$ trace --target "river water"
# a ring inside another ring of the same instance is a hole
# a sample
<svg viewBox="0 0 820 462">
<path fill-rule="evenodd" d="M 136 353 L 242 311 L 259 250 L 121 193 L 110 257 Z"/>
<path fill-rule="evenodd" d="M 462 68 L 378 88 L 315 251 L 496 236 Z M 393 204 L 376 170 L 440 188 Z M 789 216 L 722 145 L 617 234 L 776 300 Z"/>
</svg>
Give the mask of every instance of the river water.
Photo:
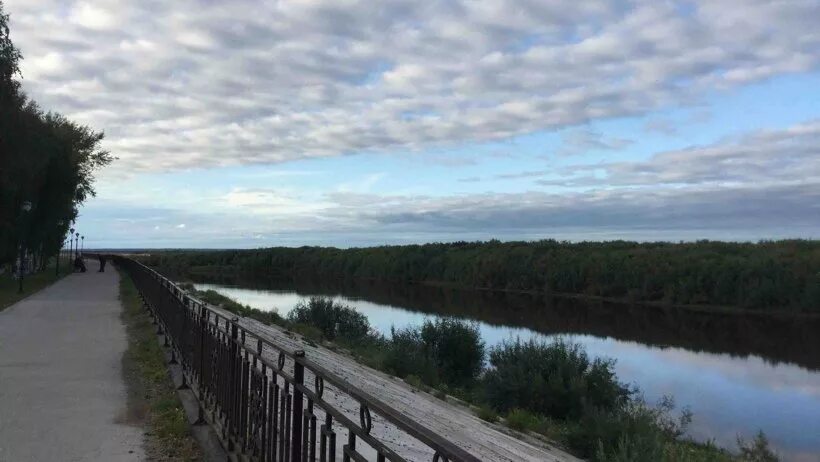
<svg viewBox="0 0 820 462">
<path fill-rule="evenodd" d="M 392 326 L 403 327 L 441 316 L 453 316 L 477 322 L 482 336 L 488 347 L 516 338 L 549 340 L 560 337 L 582 344 L 590 355 L 616 359 L 615 370 L 622 381 L 639 386 L 648 402 L 655 402 L 665 395 L 672 395 L 679 407 L 687 407 L 695 414 L 689 433 L 698 440 L 714 439 L 718 445 L 734 449 L 738 434 L 750 438 L 759 430 L 764 430 L 784 462 L 820 462 L 820 319 L 708 313 L 666 308 L 642 307 L 547 297 L 542 295 L 493 293 L 416 285 L 387 285 L 371 282 L 341 281 L 332 283 L 302 282 L 223 283 L 196 283 L 198 289 L 212 289 L 254 308 L 277 311 L 284 316 L 300 301 L 316 295 L 331 297 L 364 313 L 374 328 L 389 336 Z"/>
</svg>

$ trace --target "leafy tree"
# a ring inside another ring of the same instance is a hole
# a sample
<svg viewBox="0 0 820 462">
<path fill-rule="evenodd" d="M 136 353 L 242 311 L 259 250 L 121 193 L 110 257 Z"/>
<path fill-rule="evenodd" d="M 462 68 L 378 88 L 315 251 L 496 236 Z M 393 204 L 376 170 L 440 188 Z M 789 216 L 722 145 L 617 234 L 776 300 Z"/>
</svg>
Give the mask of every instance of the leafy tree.
<svg viewBox="0 0 820 462">
<path fill-rule="evenodd" d="M 96 193 L 93 188 L 94 172 L 112 161 L 111 155 L 99 147 L 104 134 L 73 122 L 58 114 L 44 112 L 22 92 L 19 80 L 19 65 L 22 55 L 11 41 L 8 15 L 3 12 L 3 5 L 0 1 L 0 263 L 14 261 L 22 243 L 29 252 L 43 257 L 54 255 L 60 247 L 71 222 L 76 219 L 79 205 Z M 23 202 L 32 202 L 32 211 L 23 215 L 21 209 Z"/>
</svg>

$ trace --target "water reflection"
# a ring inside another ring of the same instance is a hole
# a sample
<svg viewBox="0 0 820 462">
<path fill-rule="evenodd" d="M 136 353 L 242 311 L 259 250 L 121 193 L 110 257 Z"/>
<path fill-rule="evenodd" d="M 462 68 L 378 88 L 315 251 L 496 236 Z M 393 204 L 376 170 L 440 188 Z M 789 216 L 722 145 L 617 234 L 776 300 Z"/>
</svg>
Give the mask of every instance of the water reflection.
<svg viewBox="0 0 820 462">
<path fill-rule="evenodd" d="M 759 429 L 764 430 L 787 461 L 820 460 L 820 355 L 816 334 L 820 325 L 817 319 L 796 320 L 783 317 L 747 316 L 688 312 L 683 310 L 637 307 L 597 302 L 591 303 L 526 294 L 500 294 L 411 285 L 392 285 L 347 281 L 331 285 L 317 282 L 242 282 L 242 288 L 226 284 L 196 284 L 201 288 L 212 288 L 241 302 L 260 309 L 277 309 L 283 316 L 299 301 L 313 295 L 330 296 L 354 307 L 366 315 L 377 330 L 389 334 L 391 326 L 417 325 L 427 318 L 443 315 L 450 315 L 477 320 L 483 338 L 489 347 L 507 339 L 551 338 L 562 336 L 583 344 L 591 355 L 616 358 L 616 371 L 621 379 L 639 385 L 650 403 L 665 395 L 673 395 L 679 405 L 687 406 L 696 414 L 690 433 L 698 439 L 715 438 L 720 445 L 734 447 L 738 433 L 750 437 Z"/>
</svg>

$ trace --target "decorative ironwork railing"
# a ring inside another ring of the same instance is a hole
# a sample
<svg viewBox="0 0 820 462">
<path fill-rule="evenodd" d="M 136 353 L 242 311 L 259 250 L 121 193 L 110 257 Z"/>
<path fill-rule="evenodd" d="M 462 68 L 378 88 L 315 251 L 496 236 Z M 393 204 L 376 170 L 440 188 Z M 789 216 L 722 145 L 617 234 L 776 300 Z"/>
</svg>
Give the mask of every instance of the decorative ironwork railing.
<svg viewBox="0 0 820 462">
<path fill-rule="evenodd" d="M 435 462 L 479 460 L 443 437 L 310 360 L 302 350 L 290 350 L 240 325 L 238 318 L 196 299 L 159 273 L 126 256 L 110 256 L 132 278 L 145 305 L 163 332 L 171 352 L 171 362 L 180 362 L 183 372 L 183 387 L 191 387 L 199 402 L 198 422 L 213 425 L 228 451 L 256 461 L 336 461 L 339 455 L 343 461 L 404 461 L 408 458 L 399 454 L 384 441 L 372 435 L 373 421 L 372 413 L 401 434 L 391 436 L 392 446 L 406 438 L 418 441 L 429 450 L 429 459 Z M 324 397 L 326 385 L 334 388 L 334 396 L 344 394 L 346 401 L 358 403 L 358 418 Z M 427 456 L 420 455 L 413 460 L 426 460 Z"/>
</svg>

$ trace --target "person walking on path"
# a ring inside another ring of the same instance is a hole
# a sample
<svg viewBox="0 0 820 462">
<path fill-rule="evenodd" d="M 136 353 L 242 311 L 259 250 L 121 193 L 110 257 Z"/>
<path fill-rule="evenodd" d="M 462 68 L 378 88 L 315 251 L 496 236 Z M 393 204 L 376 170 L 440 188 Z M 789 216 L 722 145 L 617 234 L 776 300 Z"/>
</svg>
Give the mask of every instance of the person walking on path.
<svg viewBox="0 0 820 462">
<path fill-rule="evenodd" d="M 98 259 L 99 257 L 100 268 L 98 272 L 104 272 L 106 263 L 106 259 L 104 255 L 103 254 L 99 254 Z"/>
</svg>

